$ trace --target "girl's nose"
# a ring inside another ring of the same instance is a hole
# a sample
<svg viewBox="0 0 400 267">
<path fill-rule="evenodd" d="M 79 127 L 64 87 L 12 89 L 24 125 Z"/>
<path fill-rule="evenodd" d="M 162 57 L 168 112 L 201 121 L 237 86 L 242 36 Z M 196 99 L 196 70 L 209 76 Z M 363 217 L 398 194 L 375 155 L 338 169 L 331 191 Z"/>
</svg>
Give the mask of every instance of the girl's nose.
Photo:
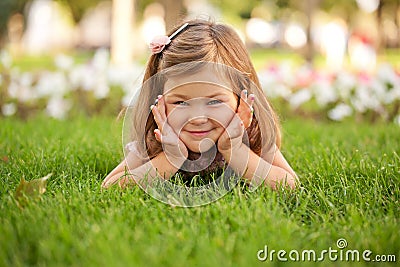
<svg viewBox="0 0 400 267">
<path fill-rule="evenodd" d="M 190 123 L 194 125 L 199 125 L 204 124 L 208 122 L 208 117 L 204 116 L 197 116 L 192 118 L 189 120 L 189 124 Z"/>
</svg>

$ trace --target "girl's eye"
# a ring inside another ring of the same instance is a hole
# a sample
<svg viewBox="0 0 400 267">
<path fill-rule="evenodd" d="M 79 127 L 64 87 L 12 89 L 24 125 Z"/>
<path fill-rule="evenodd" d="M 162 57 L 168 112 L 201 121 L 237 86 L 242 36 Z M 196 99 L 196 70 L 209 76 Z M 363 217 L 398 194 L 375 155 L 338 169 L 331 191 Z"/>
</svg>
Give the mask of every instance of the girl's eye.
<svg viewBox="0 0 400 267">
<path fill-rule="evenodd" d="M 178 101 L 174 102 L 174 106 L 175 105 L 185 106 L 189 104 L 188 103 L 184 101 Z"/>
<path fill-rule="evenodd" d="M 222 101 L 220 100 L 212 100 L 207 103 L 209 105 L 213 105 L 222 103 Z"/>
</svg>

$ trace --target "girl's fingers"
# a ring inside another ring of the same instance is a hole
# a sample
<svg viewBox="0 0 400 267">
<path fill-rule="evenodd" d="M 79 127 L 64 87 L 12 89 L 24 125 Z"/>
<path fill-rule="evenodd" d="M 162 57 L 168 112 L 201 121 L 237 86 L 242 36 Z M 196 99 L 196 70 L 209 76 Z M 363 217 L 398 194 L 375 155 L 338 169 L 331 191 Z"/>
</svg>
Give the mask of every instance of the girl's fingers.
<svg viewBox="0 0 400 267">
<path fill-rule="evenodd" d="M 161 141 L 162 138 L 162 135 L 160 130 L 159 129 L 155 129 L 154 132 L 156 140 L 161 143 L 162 139 Z"/>
<path fill-rule="evenodd" d="M 241 95 L 239 106 L 237 112 L 241 120 L 243 121 L 245 128 L 248 128 L 251 124 L 254 111 L 253 106 L 255 99 L 255 95 L 253 94 L 247 95 L 247 90 L 242 90 Z"/>
<path fill-rule="evenodd" d="M 253 107 L 254 102 L 255 100 L 255 96 L 254 94 L 250 94 L 249 98 L 248 99 L 247 103 L 250 107 L 251 110 Z"/>
<path fill-rule="evenodd" d="M 226 133 L 227 133 L 230 139 L 236 138 L 242 135 L 244 131 L 244 125 L 241 119 L 238 115 L 235 115 L 234 117 L 226 129 Z"/>
<path fill-rule="evenodd" d="M 243 101 L 243 99 L 246 103 L 247 102 L 248 96 L 248 92 L 246 89 L 241 91 L 241 96 L 240 100 Z"/>
<path fill-rule="evenodd" d="M 133 178 L 127 177 L 126 176 L 121 178 L 120 177 L 119 183 L 118 181 L 119 186 L 123 189 L 129 186 L 129 185 L 133 185 L 136 184 L 136 183 Z"/>
<path fill-rule="evenodd" d="M 165 104 L 164 97 L 162 95 L 158 95 L 157 100 L 158 100 L 157 105 L 157 107 L 164 122 L 167 120 Z"/>
<path fill-rule="evenodd" d="M 102 186 L 102 187 L 106 188 L 114 184 L 118 181 L 119 177 L 118 177 L 115 176 L 111 177 L 107 180 L 103 181 Z"/>
<path fill-rule="evenodd" d="M 151 111 L 153 115 L 153 117 L 159 129 L 160 128 L 161 128 L 163 123 L 162 120 L 160 113 L 157 107 L 157 106 L 152 105 L 150 108 L 151 108 Z"/>
<path fill-rule="evenodd" d="M 242 106 L 245 110 L 246 106 L 250 111 L 254 103 L 255 99 L 255 95 L 253 94 L 248 95 L 248 94 L 247 90 L 242 90 L 241 95 L 239 106 Z"/>
<path fill-rule="evenodd" d="M 167 121 L 166 110 L 164 100 L 162 96 L 160 95 L 156 98 L 155 105 L 153 105 L 150 107 L 156 123 L 159 129 L 163 130 L 164 126 L 164 125 Z"/>
</svg>

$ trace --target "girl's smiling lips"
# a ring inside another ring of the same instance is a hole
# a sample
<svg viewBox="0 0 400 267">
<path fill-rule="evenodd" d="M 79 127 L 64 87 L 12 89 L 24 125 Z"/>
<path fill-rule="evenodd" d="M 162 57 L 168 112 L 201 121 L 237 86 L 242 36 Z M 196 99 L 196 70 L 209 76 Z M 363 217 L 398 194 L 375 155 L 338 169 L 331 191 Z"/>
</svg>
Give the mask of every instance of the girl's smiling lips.
<svg viewBox="0 0 400 267">
<path fill-rule="evenodd" d="M 196 137 L 203 137 L 207 135 L 207 134 L 211 132 L 211 130 L 189 130 L 191 131 L 187 131 L 187 132 Z"/>
</svg>

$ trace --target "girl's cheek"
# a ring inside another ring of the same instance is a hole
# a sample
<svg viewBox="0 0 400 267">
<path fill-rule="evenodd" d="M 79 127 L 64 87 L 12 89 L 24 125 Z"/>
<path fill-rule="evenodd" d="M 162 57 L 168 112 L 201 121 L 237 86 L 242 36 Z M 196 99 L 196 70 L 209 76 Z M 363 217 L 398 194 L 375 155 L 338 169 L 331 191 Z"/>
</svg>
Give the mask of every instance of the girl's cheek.
<svg viewBox="0 0 400 267">
<path fill-rule="evenodd" d="M 179 108 L 175 108 L 177 109 L 173 109 L 171 112 L 167 112 L 167 118 L 168 122 L 174 130 L 181 129 L 186 122 L 188 121 L 188 117 L 187 112 L 186 112 L 182 109 L 181 111 Z"/>
<path fill-rule="evenodd" d="M 222 127 L 226 128 L 229 124 L 235 114 L 235 113 L 229 106 L 225 105 L 221 105 L 220 107 L 216 108 L 209 108 L 208 113 L 208 117 L 213 120 L 220 124 Z"/>
</svg>

